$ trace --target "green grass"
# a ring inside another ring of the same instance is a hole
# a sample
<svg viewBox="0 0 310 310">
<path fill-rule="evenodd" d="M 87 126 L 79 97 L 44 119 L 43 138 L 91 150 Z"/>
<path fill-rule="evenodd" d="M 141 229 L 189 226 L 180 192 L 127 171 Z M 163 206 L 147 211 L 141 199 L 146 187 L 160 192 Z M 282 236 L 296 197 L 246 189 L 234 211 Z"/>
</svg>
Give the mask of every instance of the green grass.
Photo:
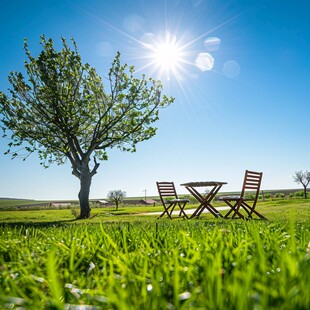
<svg viewBox="0 0 310 310">
<path fill-rule="evenodd" d="M 16 211 L 0 212 L 0 309 L 227 309 L 310 309 L 309 285 L 310 281 L 310 231 L 309 202 L 302 200 L 287 201 L 272 201 L 260 203 L 258 208 L 270 221 L 221 220 L 205 215 L 199 219 L 187 220 L 177 219 L 172 221 L 165 219 L 156 220 L 156 215 L 143 216 L 136 213 L 154 211 L 153 207 L 126 207 L 116 211 L 112 208 L 93 209 L 92 213 L 98 215 L 88 220 L 74 221 L 70 210 Z"/>
</svg>

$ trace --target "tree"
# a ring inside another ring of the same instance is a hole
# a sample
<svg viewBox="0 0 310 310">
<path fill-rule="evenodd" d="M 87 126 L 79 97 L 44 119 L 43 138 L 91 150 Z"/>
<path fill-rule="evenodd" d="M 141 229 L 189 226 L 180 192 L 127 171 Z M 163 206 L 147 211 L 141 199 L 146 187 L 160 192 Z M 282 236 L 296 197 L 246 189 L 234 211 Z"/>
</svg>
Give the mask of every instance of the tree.
<svg viewBox="0 0 310 310">
<path fill-rule="evenodd" d="M 90 214 L 89 195 L 92 178 L 97 172 L 99 165 L 99 160 L 108 160 L 107 149 L 118 148 L 124 151 L 136 152 L 136 143 L 149 139 L 155 135 L 157 128 L 152 125 L 159 119 L 159 109 L 167 106 L 173 102 L 174 98 L 161 95 L 162 85 L 160 81 L 148 79 L 143 74 L 141 79 L 134 77 L 135 67 L 120 64 L 120 53 L 118 52 L 112 64 L 107 77 L 108 93 L 105 88 L 101 78 L 89 64 L 83 64 L 75 41 L 71 38 L 71 47 L 63 37 L 61 51 L 56 51 L 52 40 L 41 36 L 41 42 L 42 50 L 36 59 L 29 51 L 27 40 L 23 41 L 27 59 L 25 65 L 27 81 L 21 72 L 10 72 L 9 81 L 12 87 L 9 91 L 9 96 L 0 91 L 0 110 L 2 117 L 2 129 L 5 137 L 10 134 L 9 150 L 5 154 L 11 154 L 12 158 L 21 157 L 25 160 L 32 152 L 37 152 L 43 166 L 47 167 L 53 163 L 62 164 L 69 160 L 72 167 L 72 174 L 80 180 L 80 190 L 78 195 L 80 204 L 80 213 L 79 218 L 88 218 Z"/>
<path fill-rule="evenodd" d="M 116 210 L 118 210 L 118 207 L 121 202 L 122 204 L 123 199 L 126 197 L 126 193 L 125 191 L 117 190 L 112 190 L 108 192 L 107 197 L 110 200 L 116 204 Z"/>
<path fill-rule="evenodd" d="M 293 178 L 295 182 L 302 185 L 304 189 L 304 197 L 306 200 L 307 196 L 307 186 L 309 185 L 310 181 L 310 172 L 307 171 L 307 169 L 304 173 L 301 169 L 300 171 L 295 172 L 295 175 L 293 175 Z"/>
</svg>

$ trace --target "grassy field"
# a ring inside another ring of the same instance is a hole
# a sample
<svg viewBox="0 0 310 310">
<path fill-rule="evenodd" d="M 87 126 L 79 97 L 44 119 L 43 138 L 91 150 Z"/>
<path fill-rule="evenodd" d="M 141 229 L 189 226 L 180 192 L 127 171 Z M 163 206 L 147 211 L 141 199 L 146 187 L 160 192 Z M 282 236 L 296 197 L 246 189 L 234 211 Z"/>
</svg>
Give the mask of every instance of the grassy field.
<svg viewBox="0 0 310 310">
<path fill-rule="evenodd" d="M 88 220 L 75 221 L 71 210 L 0 211 L 0 309 L 213 309 L 310 309 L 309 285 L 310 279 L 310 200 L 298 199 L 283 199 L 260 202 L 257 209 L 270 220 L 266 221 L 221 220 L 212 218 L 209 213 L 198 219 L 188 220 L 176 219 L 172 221 L 165 219 L 156 220 L 157 215 L 140 215 L 146 212 L 162 211 L 162 207 L 126 206 L 117 211 L 113 208 L 94 208 L 91 213 L 95 216 Z"/>
<path fill-rule="evenodd" d="M 74 222 L 74 220 L 79 210 L 78 206 L 76 205 L 69 208 L 61 209 L 55 209 L 51 208 L 47 210 L 45 208 L 39 209 L 35 208 L 27 212 L 27 209 L 19 210 L 6 210 L 2 211 L 0 206 L 0 223 L 16 223 L 21 224 L 41 223 L 44 225 L 47 223 L 83 223 L 83 221 Z M 156 219 L 155 215 L 150 216 L 140 215 L 146 213 L 161 212 L 164 208 L 159 204 L 155 206 L 135 205 L 123 205 L 116 211 L 114 206 L 99 208 L 94 203 L 91 214 L 92 218 L 89 220 L 85 220 L 86 223 L 95 223 L 121 221 L 134 221 L 137 219 L 134 215 L 138 216 L 139 220 L 150 219 Z M 264 202 L 260 201 L 257 206 L 257 210 L 266 216 L 270 220 L 284 220 L 288 219 L 290 212 L 293 211 L 296 213 L 296 220 L 302 221 L 310 217 L 310 200 L 300 198 L 298 199 L 280 199 L 268 200 Z M 212 204 L 216 207 L 223 206 L 223 202 L 216 201 Z M 197 204 L 189 204 L 186 208 L 187 209 L 197 208 Z M 202 215 L 202 218 L 209 219 L 213 218 L 211 214 Z M 228 211 L 222 211 L 223 214 Z"/>
</svg>

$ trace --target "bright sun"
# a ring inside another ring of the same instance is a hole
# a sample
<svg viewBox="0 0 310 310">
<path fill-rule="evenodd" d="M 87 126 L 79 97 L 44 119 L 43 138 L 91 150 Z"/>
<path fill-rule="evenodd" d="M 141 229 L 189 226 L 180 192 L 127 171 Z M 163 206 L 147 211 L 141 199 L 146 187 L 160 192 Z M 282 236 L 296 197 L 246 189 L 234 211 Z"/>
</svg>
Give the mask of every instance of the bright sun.
<svg viewBox="0 0 310 310">
<path fill-rule="evenodd" d="M 151 56 L 153 58 L 154 64 L 158 66 L 160 69 L 168 71 L 173 70 L 174 70 L 179 66 L 182 61 L 182 53 L 178 45 L 172 42 L 163 42 L 165 43 L 160 43 L 156 46 L 155 47 L 153 52 Z"/>
<path fill-rule="evenodd" d="M 179 45 L 175 37 L 168 33 L 166 33 L 165 37 L 153 39 L 153 43 L 144 45 L 149 51 L 147 58 L 150 60 L 149 65 L 152 65 L 157 72 L 158 72 L 160 76 L 166 75 L 167 78 L 170 79 L 171 72 L 174 76 L 178 76 L 178 72 L 182 67 L 182 63 L 185 63 L 184 56 L 183 47 Z"/>
</svg>

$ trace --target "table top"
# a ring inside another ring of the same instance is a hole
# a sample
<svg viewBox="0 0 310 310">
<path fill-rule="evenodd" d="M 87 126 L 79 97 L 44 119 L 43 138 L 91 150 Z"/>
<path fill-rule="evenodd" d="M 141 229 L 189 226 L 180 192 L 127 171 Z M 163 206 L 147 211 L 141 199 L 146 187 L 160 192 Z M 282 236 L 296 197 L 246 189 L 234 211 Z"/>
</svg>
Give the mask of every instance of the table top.
<svg viewBox="0 0 310 310">
<path fill-rule="evenodd" d="M 190 187 L 198 187 L 215 186 L 221 186 L 225 184 L 227 184 L 227 182 L 213 181 L 203 181 L 201 182 L 190 182 L 182 184 L 181 185 L 181 186 Z"/>
</svg>

